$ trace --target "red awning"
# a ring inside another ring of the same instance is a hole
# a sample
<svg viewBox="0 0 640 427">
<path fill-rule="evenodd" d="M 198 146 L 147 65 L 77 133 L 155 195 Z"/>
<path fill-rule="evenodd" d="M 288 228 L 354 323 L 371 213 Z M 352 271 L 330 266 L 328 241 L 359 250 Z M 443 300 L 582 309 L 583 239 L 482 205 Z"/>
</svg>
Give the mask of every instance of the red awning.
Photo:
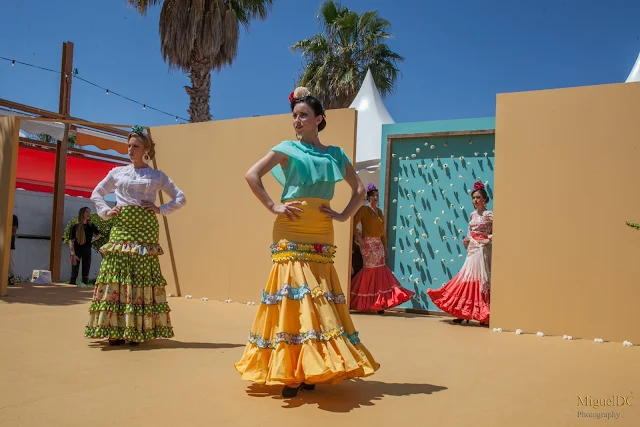
<svg viewBox="0 0 640 427">
<path fill-rule="evenodd" d="M 23 147 L 19 147 L 16 177 L 16 188 L 47 193 L 53 193 L 54 189 L 55 163 L 56 156 L 55 151 Z M 111 162 L 76 155 L 67 155 L 65 195 L 78 196 L 89 198 L 93 190 L 112 168 L 122 164 Z"/>
</svg>

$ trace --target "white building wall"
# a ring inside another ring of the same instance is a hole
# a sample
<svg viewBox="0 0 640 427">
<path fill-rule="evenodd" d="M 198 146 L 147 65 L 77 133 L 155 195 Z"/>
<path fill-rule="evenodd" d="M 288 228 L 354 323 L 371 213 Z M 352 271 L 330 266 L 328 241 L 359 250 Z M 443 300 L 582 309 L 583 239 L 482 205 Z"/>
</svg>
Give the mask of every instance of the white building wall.
<svg viewBox="0 0 640 427">
<path fill-rule="evenodd" d="M 14 255 L 16 270 L 16 274 L 24 278 L 30 278 L 33 270 L 43 269 L 48 270 L 53 201 L 53 194 L 16 190 L 14 201 L 14 214 L 18 216 L 19 224 Z M 65 196 L 64 207 L 63 229 L 72 218 L 77 216 L 80 209 L 87 206 L 95 213 L 95 206 L 91 200 L 79 197 Z M 71 268 L 70 257 L 68 244 L 59 242 L 62 249 L 61 262 L 61 282 L 70 280 Z M 92 254 L 92 263 L 89 279 L 96 279 L 100 266 L 101 256 L 95 249 Z"/>
</svg>

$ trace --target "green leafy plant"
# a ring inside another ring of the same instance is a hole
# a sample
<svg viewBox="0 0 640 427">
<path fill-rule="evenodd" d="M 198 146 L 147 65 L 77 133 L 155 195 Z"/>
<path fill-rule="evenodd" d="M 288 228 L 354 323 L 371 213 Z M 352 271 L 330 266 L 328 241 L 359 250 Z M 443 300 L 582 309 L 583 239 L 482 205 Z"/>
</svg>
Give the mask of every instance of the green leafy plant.
<svg viewBox="0 0 640 427">
<path fill-rule="evenodd" d="M 17 275 L 12 275 L 14 276 L 10 276 L 8 280 L 8 284 L 11 286 L 16 286 L 26 281 L 27 280 Z"/>
<path fill-rule="evenodd" d="M 627 220 L 626 224 L 631 227 L 636 228 L 634 229 L 640 230 L 640 224 L 635 223 L 628 221 Z"/>
<path fill-rule="evenodd" d="M 98 249 L 102 246 L 108 242 L 113 222 L 111 219 L 106 221 L 101 218 L 98 214 L 92 212 L 91 217 L 91 221 L 98 229 L 100 233 L 101 238 L 92 243 L 92 248 Z M 63 241 L 68 244 L 71 233 L 72 227 L 78 222 L 76 216 L 67 223 L 67 224 L 63 234 Z"/>
</svg>

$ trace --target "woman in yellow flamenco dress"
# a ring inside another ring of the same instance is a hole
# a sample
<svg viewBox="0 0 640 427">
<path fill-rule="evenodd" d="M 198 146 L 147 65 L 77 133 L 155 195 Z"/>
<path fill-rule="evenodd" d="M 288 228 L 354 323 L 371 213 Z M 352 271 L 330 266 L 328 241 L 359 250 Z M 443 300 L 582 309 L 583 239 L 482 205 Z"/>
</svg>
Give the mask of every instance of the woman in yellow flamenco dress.
<svg viewBox="0 0 640 427">
<path fill-rule="evenodd" d="M 305 88 L 297 88 L 289 97 L 298 141 L 285 141 L 275 147 L 245 173 L 248 183 L 255 195 L 269 211 L 277 215 L 273 229 L 273 242 L 271 249 L 273 264 L 268 282 L 262 294 L 261 304 L 254 320 L 243 356 L 235 365 L 242 378 L 259 384 L 284 385 L 282 397 L 295 397 L 300 389 L 313 390 L 316 384 L 334 384 L 347 379 L 372 375 L 380 366 L 361 342 L 349 314 L 349 309 L 333 263 L 335 253 L 333 220 L 344 222 L 356 213 L 364 196 L 364 189 L 349 159 L 339 147 L 322 145 L 317 135 L 326 125 L 324 109 L 318 100 Z M 346 180 L 353 190 L 352 198 L 342 214 L 332 210 L 330 204 L 336 182 Z M 261 178 L 270 171 L 284 188 L 280 204 L 274 203 L 265 190 Z"/>
</svg>

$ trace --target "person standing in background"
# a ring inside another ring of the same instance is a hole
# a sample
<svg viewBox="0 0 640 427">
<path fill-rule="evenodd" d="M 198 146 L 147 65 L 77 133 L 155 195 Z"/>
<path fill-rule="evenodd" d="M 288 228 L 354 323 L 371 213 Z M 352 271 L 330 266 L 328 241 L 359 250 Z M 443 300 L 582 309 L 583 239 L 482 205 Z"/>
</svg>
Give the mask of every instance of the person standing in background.
<svg viewBox="0 0 640 427">
<path fill-rule="evenodd" d="M 91 262 L 91 255 L 92 244 L 101 237 L 99 230 L 91 221 L 91 209 L 88 207 L 84 207 L 79 210 L 78 219 L 78 223 L 73 226 L 69 240 L 70 256 L 72 267 L 70 283 L 75 286 L 80 268 L 80 262 L 82 262 L 82 281 L 83 285 L 88 285 Z"/>
<path fill-rule="evenodd" d="M 17 232 L 19 225 L 18 217 L 14 213 L 12 224 L 12 231 L 10 251 L 9 275 L 9 283 L 12 284 L 11 280 L 15 275 L 15 248 L 16 250 L 15 244 Z"/>
</svg>

